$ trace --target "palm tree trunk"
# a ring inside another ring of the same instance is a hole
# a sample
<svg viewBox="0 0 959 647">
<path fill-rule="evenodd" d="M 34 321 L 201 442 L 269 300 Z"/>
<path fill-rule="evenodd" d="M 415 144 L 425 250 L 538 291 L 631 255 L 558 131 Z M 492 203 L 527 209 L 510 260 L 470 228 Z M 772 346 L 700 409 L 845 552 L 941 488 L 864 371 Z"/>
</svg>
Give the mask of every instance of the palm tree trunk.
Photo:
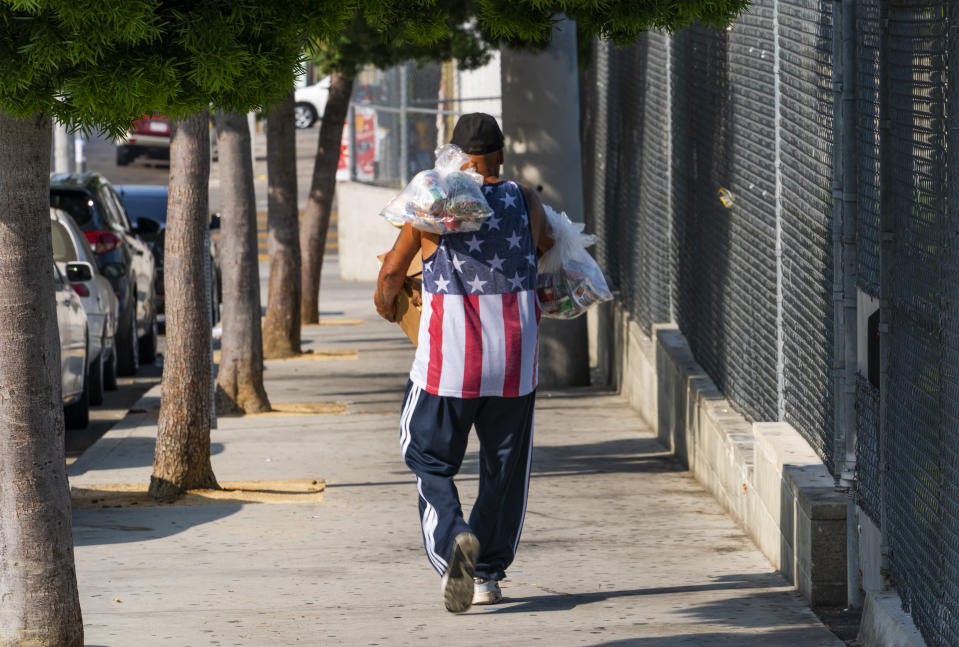
<svg viewBox="0 0 959 647">
<path fill-rule="evenodd" d="M 221 268 L 223 287 L 223 310 L 221 352 L 217 383 L 217 411 L 224 413 L 257 413 L 271 410 L 263 384 L 263 354 L 259 281 L 256 212 L 250 133 L 246 114 L 219 112 L 216 119 L 221 199 Z"/>
<path fill-rule="evenodd" d="M 322 120 L 309 197 L 305 209 L 301 232 L 302 280 L 302 299 L 301 316 L 303 324 L 316 324 L 319 320 L 319 294 L 323 259 L 335 188 L 336 169 L 338 164 L 344 121 L 347 115 L 354 79 L 335 72 L 331 76 L 331 84 Z"/>
<path fill-rule="evenodd" d="M 268 213 L 267 219 L 269 263 L 270 261 L 268 303 L 263 326 L 263 352 L 266 359 L 292 356 L 301 353 L 301 329 L 300 304 L 301 269 L 297 193 L 296 154 L 296 138 L 294 124 L 294 101 L 292 92 L 288 92 L 285 98 L 269 112 L 267 123 Z"/>
<path fill-rule="evenodd" d="M 83 629 L 75 572 L 71 520 L 71 505 L 65 469 L 63 406 L 61 398 L 61 373 L 49 211 L 49 188 L 51 125 L 49 118 L 16 119 L 0 112 L 0 283 L 4 287 L 0 295 L 0 645 L 83 645 Z"/>
<path fill-rule="evenodd" d="M 194 116 L 175 122 L 170 147 L 170 179 L 167 222 L 164 249 L 164 278 L 167 339 L 162 382 L 162 395 L 150 496 L 163 500 L 177 497 L 190 488 L 218 488 L 210 460 L 211 392 L 211 328 L 205 281 L 209 211 L 208 191 L 210 163 L 209 114 L 203 111 Z"/>
</svg>

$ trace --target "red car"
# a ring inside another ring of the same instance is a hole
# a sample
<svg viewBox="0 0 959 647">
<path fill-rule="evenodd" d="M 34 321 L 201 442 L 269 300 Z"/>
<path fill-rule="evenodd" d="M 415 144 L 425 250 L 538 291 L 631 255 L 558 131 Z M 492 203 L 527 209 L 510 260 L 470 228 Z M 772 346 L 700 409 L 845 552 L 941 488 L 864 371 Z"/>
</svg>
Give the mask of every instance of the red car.
<svg viewBox="0 0 959 647">
<path fill-rule="evenodd" d="M 125 137 L 117 142 L 116 157 L 117 166 L 125 166 L 140 156 L 146 156 L 153 159 L 169 160 L 169 155 L 171 132 L 171 122 L 167 116 L 155 115 L 146 115 L 135 121 Z"/>
</svg>

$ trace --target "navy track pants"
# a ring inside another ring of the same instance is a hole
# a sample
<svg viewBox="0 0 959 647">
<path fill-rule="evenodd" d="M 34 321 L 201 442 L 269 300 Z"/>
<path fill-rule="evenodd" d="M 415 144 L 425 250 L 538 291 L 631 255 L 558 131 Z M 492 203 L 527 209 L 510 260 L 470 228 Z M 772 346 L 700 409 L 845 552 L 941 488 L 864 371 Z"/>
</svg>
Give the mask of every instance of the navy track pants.
<svg viewBox="0 0 959 647">
<path fill-rule="evenodd" d="M 431 564 L 441 574 L 445 572 L 454 539 L 460 532 L 473 531 L 479 540 L 482 552 L 476 566 L 476 576 L 496 580 L 502 579 L 516 552 L 526 510 L 532 445 L 535 393 L 516 398 L 488 397 L 464 399 L 432 395 L 410 382 L 407 386 L 401 418 L 401 444 L 404 460 L 416 477 L 419 494 L 419 510 L 425 548 Z M 479 490 L 468 523 L 463 519 L 458 493 L 453 480 L 459 470 L 466 451 L 469 431 L 474 425 L 480 442 L 479 463 Z"/>
</svg>

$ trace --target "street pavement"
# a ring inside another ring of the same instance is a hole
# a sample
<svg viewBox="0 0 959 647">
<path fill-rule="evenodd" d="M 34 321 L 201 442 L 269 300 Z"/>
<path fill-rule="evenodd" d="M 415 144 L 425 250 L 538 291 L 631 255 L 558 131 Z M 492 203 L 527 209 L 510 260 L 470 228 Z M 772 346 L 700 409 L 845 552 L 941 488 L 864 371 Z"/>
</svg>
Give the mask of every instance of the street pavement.
<svg viewBox="0 0 959 647">
<path fill-rule="evenodd" d="M 396 326 L 377 319 L 371 308 L 372 284 L 335 281 L 335 260 L 323 270 L 322 325 L 304 329 L 304 346 L 315 358 L 266 362 L 266 388 L 273 403 L 286 409 L 334 412 L 219 418 L 211 443 L 213 467 L 220 481 L 325 480 L 322 499 L 276 503 L 215 502 L 211 505 L 77 509 L 73 514 L 77 569 L 87 643 L 90 647 L 245 645 L 625 645 L 842 646 L 714 500 L 663 449 L 619 395 L 598 387 L 539 393 L 528 512 L 518 555 L 504 583 L 505 602 L 457 616 L 445 612 L 436 575 L 425 558 L 417 514 L 416 484 L 400 458 L 398 415 L 413 348 Z M 96 489 L 149 482 L 160 394 L 158 385 L 69 468 L 71 486 Z M 473 436 L 458 484 L 467 515 L 477 487 L 477 452 Z M 263 489 L 283 490 L 273 482 Z"/>
</svg>

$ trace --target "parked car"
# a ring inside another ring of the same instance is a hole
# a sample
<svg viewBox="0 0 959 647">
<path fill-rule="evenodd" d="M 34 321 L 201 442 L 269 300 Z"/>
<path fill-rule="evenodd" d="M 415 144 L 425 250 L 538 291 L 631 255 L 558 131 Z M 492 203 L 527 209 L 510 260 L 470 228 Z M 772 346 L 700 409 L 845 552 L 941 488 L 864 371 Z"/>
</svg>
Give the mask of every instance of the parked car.
<svg viewBox="0 0 959 647">
<path fill-rule="evenodd" d="M 139 219 L 136 231 L 130 223 L 125 210 L 111 184 L 100 173 L 89 172 L 77 174 L 56 174 L 51 177 L 51 206 L 66 211 L 84 233 L 95 255 L 98 268 L 110 282 L 119 301 L 118 329 L 116 334 L 117 370 L 119 375 L 134 375 L 141 361 L 151 362 L 155 359 L 157 344 L 157 319 L 155 305 L 155 264 L 151 250 L 137 235 L 161 230 L 160 224 L 145 217 Z"/>
<path fill-rule="evenodd" d="M 295 127 L 300 129 L 311 127 L 322 115 L 326 104 L 330 86 L 330 77 L 325 77 L 318 82 L 295 90 L 294 95 L 295 106 L 294 111 L 294 119 Z"/>
<path fill-rule="evenodd" d="M 51 226 L 54 260 L 59 270 L 79 297 L 87 314 L 89 334 L 87 380 L 88 398 L 91 405 L 102 404 L 104 390 L 116 390 L 116 353 L 115 338 L 118 314 L 118 300 L 109 281 L 98 269 L 95 256 L 84 234 L 65 211 L 51 208 Z"/>
<path fill-rule="evenodd" d="M 145 217 L 160 224 L 160 230 L 155 236 L 145 232 L 140 237 L 151 247 L 156 263 L 156 273 L 155 290 L 157 297 L 157 312 L 162 321 L 165 308 L 163 277 L 164 246 L 168 195 L 168 187 L 164 185 L 115 185 L 115 189 L 121 200 L 134 227 L 138 227 L 139 219 Z M 219 217 L 214 214 L 211 218 L 211 273 L 212 305 L 211 320 L 214 325 L 219 321 L 219 306 L 222 301 L 221 278 L 218 248 L 219 244 L 218 237 L 212 234 L 219 229 Z"/>
<path fill-rule="evenodd" d="M 116 165 L 125 166 L 140 156 L 146 156 L 154 159 L 169 160 L 171 133 L 171 123 L 168 117 L 154 114 L 143 116 L 134 122 L 125 137 L 117 141 L 116 154 Z"/>
<path fill-rule="evenodd" d="M 62 399 L 64 407 L 65 427 L 73 429 L 86 427 L 89 419 L 89 403 L 86 385 L 88 345 L 88 322 L 86 313 L 79 298 L 58 268 L 54 265 L 57 320 L 60 344 Z"/>
</svg>

